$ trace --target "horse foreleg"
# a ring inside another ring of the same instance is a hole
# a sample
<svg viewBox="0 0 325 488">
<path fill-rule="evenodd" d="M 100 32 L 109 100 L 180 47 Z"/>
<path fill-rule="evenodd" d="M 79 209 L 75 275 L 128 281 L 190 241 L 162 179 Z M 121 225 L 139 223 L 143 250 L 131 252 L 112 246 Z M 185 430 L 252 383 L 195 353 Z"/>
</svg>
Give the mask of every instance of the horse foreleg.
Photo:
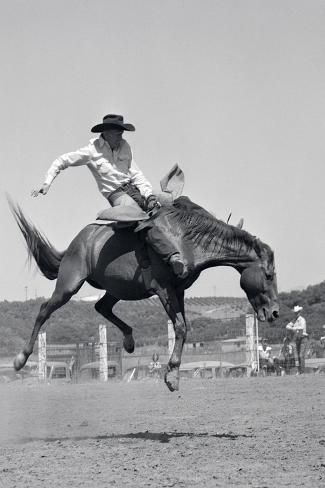
<svg viewBox="0 0 325 488">
<path fill-rule="evenodd" d="M 95 304 L 95 310 L 115 325 L 120 329 L 124 336 L 123 346 L 125 350 L 129 353 L 133 353 L 135 345 L 132 333 L 132 328 L 116 316 L 112 311 L 112 307 L 120 300 L 107 293 Z"/>
<path fill-rule="evenodd" d="M 175 340 L 174 347 L 167 366 L 167 371 L 165 375 L 165 382 L 170 391 L 174 391 L 179 389 L 179 369 L 181 362 L 183 347 L 186 339 L 187 331 L 187 326 L 184 311 L 184 293 L 177 294 L 175 290 L 171 288 L 163 290 L 163 289 L 155 290 L 160 299 L 168 315 L 172 321 L 175 333 Z"/>
<path fill-rule="evenodd" d="M 14 368 L 18 371 L 25 365 L 30 355 L 32 354 L 35 343 L 42 325 L 46 322 L 53 312 L 68 302 L 73 295 L 80 289 L 86 278 L 85 266 L 80 263 L 67 260 L 65 264 L 62 260 L 55 289 L 51 298 L 42 304 L 39 312 L 36 318 L 32 333 L 30 340 L 24 348 L 17 355 L 14 360 Z"/>
</svg>

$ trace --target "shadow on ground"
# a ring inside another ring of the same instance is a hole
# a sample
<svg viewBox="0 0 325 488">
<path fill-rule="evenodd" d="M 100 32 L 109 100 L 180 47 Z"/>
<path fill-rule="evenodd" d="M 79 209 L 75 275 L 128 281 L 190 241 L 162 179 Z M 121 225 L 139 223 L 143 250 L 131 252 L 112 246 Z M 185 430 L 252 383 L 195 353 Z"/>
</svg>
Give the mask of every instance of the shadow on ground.
<svg viewBox="0 0 325 488">
<path fill-rule="evenodd" d="M 163 443 L 169 443 L 171 439 L 183 437 L 188 438 L 225 438 L 231 440 L 235 440 L 239 438 L 245 438 L 254 437 L 253 435 L 226 433 L 220 433 L 210 434 L 206 432 L 201 433 L 187 432 L 172 432 L 170 433 L 166 432 L 158 433 L 146 431 L 142 432 L 123 434 L 117 434 L 93 436 L 49 437 L 41 438 L 43 437 L 28 437 L 20 439 L 20 442 L 25 443 L 40 441 L 47 442 L 55 442 L 91 440 L 104 440 L 127 439 L 133 440 L 134 439 L 139 439 L 153 441 L 157 441 Z"/>
</svg>

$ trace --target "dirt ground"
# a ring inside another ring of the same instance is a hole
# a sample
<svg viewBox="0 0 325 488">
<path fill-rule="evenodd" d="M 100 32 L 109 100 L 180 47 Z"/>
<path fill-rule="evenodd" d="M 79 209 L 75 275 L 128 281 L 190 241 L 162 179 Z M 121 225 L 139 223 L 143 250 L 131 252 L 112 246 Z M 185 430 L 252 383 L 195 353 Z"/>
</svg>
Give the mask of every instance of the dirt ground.
<svg viewBox="0 0 325 488">
<path fill-rule="evenodd" d="M 325 487 L 325 376 L 302 376 L 206 380 L 182 380 L 180 392 L 170 393 L 162 381 L 149 380 L 140 382 L 80 385 L 76 384 L 27 385 L 17 382 L 0 385 L 0 488 L 6 488 L 143 487 L 254 487 L 258 488 L 291 487 Z"/>
</svg>

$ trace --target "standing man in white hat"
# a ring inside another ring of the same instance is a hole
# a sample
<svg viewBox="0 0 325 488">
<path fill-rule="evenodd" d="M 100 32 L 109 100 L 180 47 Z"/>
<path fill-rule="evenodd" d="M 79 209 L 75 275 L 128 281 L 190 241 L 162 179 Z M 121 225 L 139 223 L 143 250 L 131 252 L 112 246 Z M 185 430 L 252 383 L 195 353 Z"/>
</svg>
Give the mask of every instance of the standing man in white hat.
<svg viewBox="0 0 325 488">
<path fill-rule="evenodd" d="M 306 320 L 301 314 L 303 307 L 295 305 L 293 309 L 294 315 L 294 319 L 286 325 L 286 329 L 291 331 L 294 333 L 295 337 L 296 352 L 298 359 L 298 374 L 303 374 L 305 370 L 305 360 L 306 352 L 308 344 L 308 336 L 306 328 Z"/>
</svg>

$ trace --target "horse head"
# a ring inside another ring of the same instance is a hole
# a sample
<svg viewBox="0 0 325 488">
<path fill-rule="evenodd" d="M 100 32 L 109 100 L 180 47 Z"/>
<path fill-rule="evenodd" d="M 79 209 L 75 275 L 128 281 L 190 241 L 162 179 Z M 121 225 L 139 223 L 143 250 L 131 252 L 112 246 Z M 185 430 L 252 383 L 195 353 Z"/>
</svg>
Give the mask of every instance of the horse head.
<svg viewBox="0 0 325 488">
<path fill-rule="evenodd" d="M 279 310 L 277 284 L 274 262 L 273 253 L 269 247 L 258 240 L 259 248 L 257 249 L 258 259 L 254 262 L 249 264 L 241 272 L 240 286 L 245 292 L 249 301 L 257 315 L 258 320 L 272 322 L 279 317 Z"/>
</svg>

